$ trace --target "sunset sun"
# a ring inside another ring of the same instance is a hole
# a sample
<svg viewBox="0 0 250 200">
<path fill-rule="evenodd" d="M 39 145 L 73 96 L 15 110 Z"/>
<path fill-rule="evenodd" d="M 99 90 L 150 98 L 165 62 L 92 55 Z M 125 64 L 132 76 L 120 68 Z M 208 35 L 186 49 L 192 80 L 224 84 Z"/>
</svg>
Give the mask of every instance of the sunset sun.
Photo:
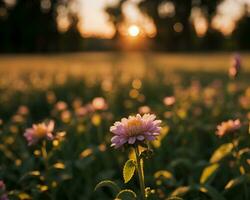
<svg viewBox="0 0 250 200">
<path fill-rule="evenodd" d="M 128 34 L 132 37 L 137 37 L 140 33 L 140 28 L 139 27 L 135 25 L 131 25 L 128 29 Z"/>
</svg>

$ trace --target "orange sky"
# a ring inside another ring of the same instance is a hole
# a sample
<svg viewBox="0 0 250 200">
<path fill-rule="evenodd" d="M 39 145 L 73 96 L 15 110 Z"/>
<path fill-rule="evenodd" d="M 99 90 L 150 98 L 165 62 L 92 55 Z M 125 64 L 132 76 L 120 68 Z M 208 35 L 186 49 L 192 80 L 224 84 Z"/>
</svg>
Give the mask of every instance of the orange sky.
<svg viewBox="0 0 250 200">
<path fill-rule="evenodd" d="M 91 35 L 104 37 L 109 38 L 113 36 L 114 32 L 114 28 L 108 19 L 108 15 L 104 11 L 105 6 L 117 4 L 118 0 L 77 0 L 79 4 L 78 10 L 82 20 L 81 21 L 80 26 L 81 33 L 85 36 L 91 36 Z M 219 15 L 214 19 L 213 24 L 214 27 L 222 31 L 226 34 L 230 34 L 234 27 L 234 21 L 238 19 L 242 14 L 242 8 L 240 5 L 245 2 L 250 4 L 250 0 L 226 0 L 226 2 L 221 5 L 218 9 Z M 151 30 L 153 25 L 144 21 L 146 21 L 138 9 L 134 4 L 137 3 L 141 0 L 131 0 L 125 4 L 123 9 L 127 20 L 130 25 L 136 24 L 140 26 L 151 26 Z M 204 20 L 197 21 L 197 24 L 204 29 L 204 24 L 205 26 Z M 148 27 L 143 27 L 148 30 Z"/>
</svg>

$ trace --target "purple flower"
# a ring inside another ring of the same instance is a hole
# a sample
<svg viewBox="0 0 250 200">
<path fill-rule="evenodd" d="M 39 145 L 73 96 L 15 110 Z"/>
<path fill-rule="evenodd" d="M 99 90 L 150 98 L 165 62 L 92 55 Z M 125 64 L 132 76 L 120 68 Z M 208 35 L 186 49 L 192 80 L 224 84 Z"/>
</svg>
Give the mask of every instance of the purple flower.
<svg viewBox="0 0 250 200">
<path fill-rule="evenodd" d="M 4 181 L 0 180 L 0 191 L 5 191 L 6 187 Z"/>
<path fill-rule="evenodd" d="M 6 195 L 8 194 L 4 194 L 0 196 L 0 200 L 9 200 L 8 196 Z"/>
<path fill-rule="evenodd" d="M 122 146 L 127 143 L 130 144 L 134 144 L 137 142 L 154 141 L 160 133 L 161 128 L 160 126 L 161 120 L 155 120 L 156 116 L 152 114 L 144 114 L 142 117 L 139 113 L 135 116 L 129 116 L 129 118 L 124 118 L 120 121 L 114 123 L 114 126 L 111 127 L 110 130 L 114 135 L 111 140 L 112 144 L 110 145 L 118 148 Z"/>
<path fill-rule="evenodd" d="M 37 124 L 33 124 L 32 128 L 29 128 L 25 130 L 24 136 L 28 142 L 28 145 L 32 145 L 36 144 L 39 140 L 45 138 L 49 140 L 51 140 L 53 139 L 53 135 L 52 133 L 54 129 L 54 121 L 51 121 L 47 124 L 43 123 Z"/>
<path fill-rule="evenodd" d="M 230 77 L 233 78 L 235 78 L 239 73 L 241 69 L 241 58 L 239 54 L 235 54 L 232 59 L 232 62 L 231 67 L 230 67 L 228 72 Z"/>
<path fill-rule="evenodd" d="M 0 200 L 8 200 L 8 197 L 6 193 L 6 187 L 4 181 L 0 180 Z"/>
</svg>

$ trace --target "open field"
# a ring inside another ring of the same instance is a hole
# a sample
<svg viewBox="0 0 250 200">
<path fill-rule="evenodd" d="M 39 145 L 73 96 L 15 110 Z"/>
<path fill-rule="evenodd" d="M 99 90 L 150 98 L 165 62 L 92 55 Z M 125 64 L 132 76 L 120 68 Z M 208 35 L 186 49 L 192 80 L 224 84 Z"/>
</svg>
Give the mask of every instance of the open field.
<svg viewBox="0 0 250 200">
<path fill-rule="evenodd" d="M 5 192 L 10 199 L 67 200 L 96 200 L 115 199 L 114 190 L 104 187 L 94 191 L 96 184 L 104 179 L 112 180 L 122 188 L 133 189 L 138 199 L 142 199 L 137 174 L 127 183 L 123 183 L 123 166 L 128 158 L 133 159 L 133 152 L 128 147 L 123 150 L 110 147 L 112 134 L 109 129 L 115 122 L 130 115 L 152 113 L 162 120 L 160 134 L 157 140 L 150 142 L 149 146 L 154 152 L 151 158 L 144 160 L 145 185 L 153 190 L 147 199 L 157 200 L 177 196 L 186 200 L 250 200 L 250 142 L 249 138 L 250 102 L 250 53 L 242 54 L 242 70 L 236 78 L 228 78 L 228 69 L 231 65 L 231 53 L 200 54 L 102 53 L 78 53 L 76 54 L 42 55 L 0 55 L 0 179 L 6 183 L 5 191 L 0 190 L 0 197 Z M 55 127 L 52 131 L 53 138 L 43 137 L 43 128 L 39 129 L 37 139 L 32 145 L 28 145 L 29 140 L 23 134 L 34 124 L 44 122 L 48 123 L 51 119 L 55 122 Z M 231 119 L 240 120 L 240 124 L 223 124 L 222 137 L 218 136 L 217 124 Z M 130 196 L 119 199 L 136 199 Z"/>
<path fill-rule="evenodd" d="M 131 53 L 120 52 L 116 53 L 79 53 L 47 55 L 0 55 L 0 70 L 8 70 L 12 69 L 17 70 L 41 70 L 58 70 L 57 67 L 70 71 L 79 70 L 94 71 L 95 74 L 97 70 L 109 70 L 114 68 L 112 67 L 122 67 L 126 70 L 131 68 L 135 70 L 151 65 L 163 68 L 167 70 L 193 70 L 216 71 L 220 70 L 225 71 L 228 69 L 232 55 L 231 53 L 212 53 L 190 54 L 175 54 L 153 53 Z M 250 53 L 241 53 L 244 69 L 248 71 L 250 70 Z"/>
</svg>

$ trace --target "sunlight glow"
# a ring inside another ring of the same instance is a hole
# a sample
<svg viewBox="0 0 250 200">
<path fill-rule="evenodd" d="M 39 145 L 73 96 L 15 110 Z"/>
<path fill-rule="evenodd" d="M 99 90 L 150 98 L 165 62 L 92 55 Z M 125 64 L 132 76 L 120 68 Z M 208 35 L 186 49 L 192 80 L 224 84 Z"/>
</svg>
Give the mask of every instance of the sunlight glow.
<svg viewBox="0 0 250 200">
<path fill-rule="evenodd" d="M 140 28 L 139 27 L 135 25 L 131 25 L 128 29 L 128 34 L 132 37 L 137 37 L 140 33 Z"/>
</svg>

